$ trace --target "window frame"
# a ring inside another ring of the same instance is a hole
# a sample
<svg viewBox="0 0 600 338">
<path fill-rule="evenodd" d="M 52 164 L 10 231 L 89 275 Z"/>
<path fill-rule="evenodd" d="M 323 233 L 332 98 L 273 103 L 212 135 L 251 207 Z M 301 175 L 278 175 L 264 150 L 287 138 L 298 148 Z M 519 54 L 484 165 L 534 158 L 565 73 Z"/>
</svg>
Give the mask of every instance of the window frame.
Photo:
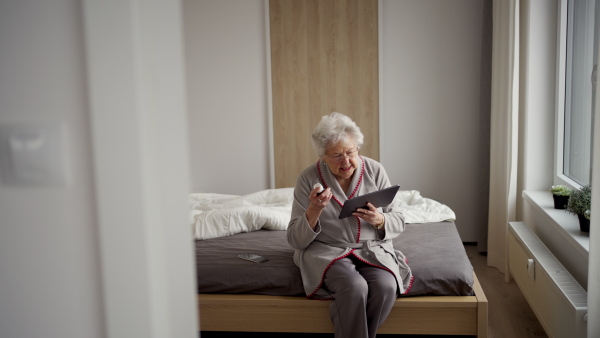
<svg viewBox="0 0 600 338">
<path fill-rule="evenodd" d="M 559 3 L 557 36 L 558 36 L 556 65 L 557 69 L 556 81 L 555 128 L 555 151 L 554 184 L 562 184 L 576 189 L 581 188 L 579 184 L 563 174 L 564 168 L 564 163 L 565 109 L 565 95 L 566 85 L 565 81 L 566 77 L 566 40 L 567 14 L 568 0 L 560 0 Z"/>
<path fill-rule="evenodd" d="M 569 68 L 567 64 L 567 40 L 568 18 L 568 5 L 569 0 L 559 0 L 557 33 L 558 41 L 557 40 L 556 80 L 555 125 L 555 151 L 554 184 L 560 184 L 565 185 L 573 189 L 580 189 L 583 185 L 564 174 L 565 163 L 566 131 L 565 127 L 566 123 L 565 114 L 566 92 L 567 86 L 566 81 L 567 77 L 566 73 Z M 590 143 L 590 150 L 592 146 Z"/>
</svg>

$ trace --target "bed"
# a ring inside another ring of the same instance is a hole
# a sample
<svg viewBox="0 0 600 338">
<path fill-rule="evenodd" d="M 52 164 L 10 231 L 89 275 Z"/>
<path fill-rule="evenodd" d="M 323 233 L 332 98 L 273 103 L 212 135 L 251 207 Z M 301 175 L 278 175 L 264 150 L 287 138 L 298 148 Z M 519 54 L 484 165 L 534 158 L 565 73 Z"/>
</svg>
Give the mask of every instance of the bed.
<svg viewBox="0 0 600 338">
<path fill-rule="evenodd" d="M 284 224 L 275 225 L 277 215 L 259 216 L 253 211 L 250 223 L 263 225 L 247 231 L 235 224 L 220 226 L 226 233 L 201 234 L 196 221 L 196 256 L 198 279 L 198 299 L 200 327 L 202 331 L 325 333 L 334 332 L 328 310 L 330 301 L 309 300 L 305 297 L 299 270 L 293 263 L 293 249 L 287 244 Z M 394 240 L 394 246 L 400 249 L 407 257 L 415 279 L 411 289 L 398 299 L 388 318 L 378 333 L 387 334 L 468 335 L 487 338 L 487 300 L 465 252 L 454 222 L 450 221 L 408 223 L 405 232 Z M 210 205 L 212 215 L 202 214 L 206 222 L 232 222 L 232 209 L 216 208 L 227 216 L 219 220 L 213 211 L 224 199 L 235 199 L 237 217 L 241 207 L 244 215 L 248 213 L 248 201 L 235 196 L 214 194 L 195 198 L 193 208 L 206 210 L 205 205 Z M 258 199 L 258 204 L 269 210 L 281 211 L 285 216 L 287 205 L 263 196 Z M 242 253 L 253 253 L 266 257 L 270 261 L 263 263 L 252 263 L 235 257 Z"/>
</svg>

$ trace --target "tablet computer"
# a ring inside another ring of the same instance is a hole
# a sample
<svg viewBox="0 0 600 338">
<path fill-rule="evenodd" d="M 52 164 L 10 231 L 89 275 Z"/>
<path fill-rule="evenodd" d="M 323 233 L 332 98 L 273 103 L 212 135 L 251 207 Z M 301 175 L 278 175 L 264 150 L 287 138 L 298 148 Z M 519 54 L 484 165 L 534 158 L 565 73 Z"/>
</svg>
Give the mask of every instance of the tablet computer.
<svg viewBox="0 0 600 338">
<path fill-rule="evenodd" d="M 338 219 L 342 219 L 351 216 L 354 211 L 359 208 L 364 208 L 368 210 L 367 203 L 372 203 L 376 208 L 388 206 L 393 200 L 396 194 L 400 187 L 399 185 L 397 185 L 374 192 L 355 197 L 346 201 L 343 206 Z"/>
</svg>

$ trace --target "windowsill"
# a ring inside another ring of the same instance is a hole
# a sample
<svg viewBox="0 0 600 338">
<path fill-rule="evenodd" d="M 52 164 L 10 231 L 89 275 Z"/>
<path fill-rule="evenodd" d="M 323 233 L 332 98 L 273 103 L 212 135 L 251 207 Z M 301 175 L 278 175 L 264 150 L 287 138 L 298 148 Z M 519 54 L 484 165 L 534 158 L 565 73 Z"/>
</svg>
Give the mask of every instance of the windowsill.
<svg viewBox="0 0 600 338">
<path fill-rule="evenodd" d="M 586 258 L 589 256 L 589 233 L 580 232 L 579 223 L 577 216 L 570 213 L 565 210 L 554 209 L 553 199 L 552 194 L 548 191 L 523 191 L 522 197 L 534 208 L 534 210 L 545 218 L 548 224 L 553 227 L 556 232 L 560 234 L 565 241 L 572 246 Z"/>
</svg>

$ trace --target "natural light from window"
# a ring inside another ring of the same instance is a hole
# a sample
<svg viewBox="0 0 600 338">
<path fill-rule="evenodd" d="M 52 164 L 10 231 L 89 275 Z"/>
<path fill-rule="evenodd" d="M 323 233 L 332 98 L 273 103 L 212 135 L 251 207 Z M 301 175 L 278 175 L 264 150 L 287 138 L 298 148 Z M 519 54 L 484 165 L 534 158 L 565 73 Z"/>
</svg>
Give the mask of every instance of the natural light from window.
<svg viewBox="0 0 600 338">
<path fill-rule="evenodd" d="M 600 0 L 569 0 L 567 6 L 565 39 L 561 42 L 563 46 L 565 63 L 564 68 L 564 140 L 562 171 L 564 176 L 581 186 L 591 184 L 592 144 L 592 131 L 595 100 L 594 96 L 596 79 L 598 52 L 598 36 L 600 19 Z"/>
</svg>

